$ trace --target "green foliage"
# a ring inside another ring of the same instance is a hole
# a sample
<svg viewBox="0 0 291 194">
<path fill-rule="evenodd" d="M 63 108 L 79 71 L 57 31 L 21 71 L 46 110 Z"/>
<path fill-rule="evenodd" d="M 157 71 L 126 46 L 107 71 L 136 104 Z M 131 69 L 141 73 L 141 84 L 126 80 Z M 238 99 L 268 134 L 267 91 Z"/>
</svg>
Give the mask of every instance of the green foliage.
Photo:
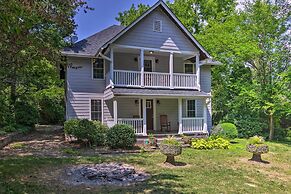
<svg viewBox="0 0 291 194">
<path fill-rule="evenodd" d="M 170 136 L 168 137 L 164 139 L 163 138 L 162 144 L 173 145 L 177 146 L 181 146 L 181 143 L 176 140 L 178 139 L 174 138 L 176 137 Z"/>
<path fill-rule="evenodd" d="M 249 144 L 264 144 L 265 142 L 264 138 L 260 136 L 252 136 L 254 137 L 250 137 L 248 141 Z"/>
<path fill-rule="evenodd" d="M 37 123 L 39 118 L 37 106 L 35 104 L 31 103 L 26 99 L 25 100 L 17 101 L 16 103 L 15 110 L 16 114 L 15 115 L 16 123 L 24 126 L 35 127 L 33 126 Z"/>
<path fill-rule="evenodd" d="M 131 126 L 122 124 L 116 124 L 116 125 L 110 128 L 107 132 L 107 137 L 106 139 L 107 145 L 111 147 L 112 148 L 129 148 L 133 147 L 136 142 L 136 137 L 134 131 L 134 130 Z"/>
<path fill-rule="evenodd" d="M 124 26 L 128 26 L 130 24 L 140 16 L 147 10 L 151 7 L 149 5 L 139 4 L 138 4 L 136 8 L 134 4 L 132 4 L 132 5 L 129 10 L 128 10 L 121 12 L 118 13 L 118 17 L 115 18 L 116 20 L 120 22 L 120 24 Z"/>
<path fill-rule="evenodd" d="M 227 140 L 220 137 L 210 137 L 212 138 L 204 139 L 192 139 L 192 148 L 197 149 L 229 149 L 230 146 L 230 142 Z"/>
<path fill-rule="evenodd" d="M 61 124 L 64 122 L 65 112 L 65 107 L 64 98 L 65 94 L 64 93 L 64 89 L 59 87 L 51 87 L 53 88 L 46 89 L 40 90 L 42 91 L 37 92 L 37 98 L 39 106 L 39 111 L 40 119 L 39 123 L 44 124 Z"/>
<path fill-rule="evenodd" d="M 242 138 L 247 138 L 251 137 L 255 135 L 262 135 L 263 133 L 263 129 L 267 127 L 267 124 L 260 121 L 254 118 L 251 118 L 247 117 L 249 118 L 237 120 L 235 123 L 237 125 L 238 129 L 239 137 Z"/>
<path fill-rule="evenodd" d="M 79 140 L 88 142 L 91 145 L 95 145 L 100 146 L 105 145 L 105 141 L 106 137 L 107 127 L 100 122 L 98 121 L 90 121 L 86 119 L 80 120 L 76 119 L 72 119 L 67 121 L 64 123 L 64 130 L 65 134 L 73 136 Z"/>
<path fill-rule="evenodd" d="M 217 125 L 212 132 L 213 135 L 217 135 L 222 137 L 227 138 L 233 139 L 237 137 L 238 135 L 238 131 L 235 125 L 231 123 L 222 123 L 218 125 Z"/>
</svg>

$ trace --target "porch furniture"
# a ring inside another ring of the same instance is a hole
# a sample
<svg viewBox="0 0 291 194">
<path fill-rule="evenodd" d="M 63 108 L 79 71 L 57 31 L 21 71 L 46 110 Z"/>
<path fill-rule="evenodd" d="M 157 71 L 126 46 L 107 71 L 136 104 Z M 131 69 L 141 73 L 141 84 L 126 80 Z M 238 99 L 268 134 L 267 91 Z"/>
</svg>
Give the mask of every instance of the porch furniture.
<svg viewBox="0 0 291 194">
<path fill-rule="evenodd" d="M 171 127 L 171 123 L 169 122 L 168 121 L 167 115 L 160 115 L 160 128 L 162 132 L 164 127 L 165 129 L 166 127 L 166 131 L 170 131 Z"/>
</svg>

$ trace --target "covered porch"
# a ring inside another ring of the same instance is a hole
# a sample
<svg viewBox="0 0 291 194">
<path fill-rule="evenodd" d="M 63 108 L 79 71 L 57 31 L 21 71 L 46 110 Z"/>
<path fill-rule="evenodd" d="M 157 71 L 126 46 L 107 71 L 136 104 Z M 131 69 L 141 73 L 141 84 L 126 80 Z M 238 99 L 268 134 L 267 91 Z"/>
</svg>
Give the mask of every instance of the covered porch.
<svg viewBox="0 0 291 194">
<path fill-rule="evenodd" d="M 176 91 L 176 96 L 162 96 L 160 90 L 156 91 L 156 94 L 150 94 L 148 90 L 142 89 L 148 95 L 128 95 L 114 95 L 116 96 L 105 101 L 109 107 L 109 111 L 112 116 L 108 124 L 110 126 L 117 124 L 126 124 L 131 125 L 134 129 L 136 134 L 142 136 L 146 136 L 150 134 L 192 134 L 199 133 L 208 134 L 208 125 L 207 121 L 208 117 L 206 100 L 210 95 L 198 96 L 179 96 L 180 91 Z M 125 93 L 125 89 L 119 88 L 115 88 L 115 91 L 121 90 Z M 201 92 L 195 91 L 191 91 L 197 93 L 202 94 Z"/>
</svg>

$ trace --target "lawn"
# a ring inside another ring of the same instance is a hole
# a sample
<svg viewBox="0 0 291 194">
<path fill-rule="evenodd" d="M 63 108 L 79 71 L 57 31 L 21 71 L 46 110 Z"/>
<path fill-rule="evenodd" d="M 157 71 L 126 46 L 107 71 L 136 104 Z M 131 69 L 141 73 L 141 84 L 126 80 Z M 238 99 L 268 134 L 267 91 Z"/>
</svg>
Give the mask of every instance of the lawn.
<svg viewBox="0 0 291 194">
<path fill-rule="evenodd" d="M 26 156 L 0 159 L 0 193 L 88 193 L 92 192 L 105 193 L 277 193 L 291 193 L 291 146 L 287 143 L 283 143 L 267 142 L 270 147 L 270 152 L 262 156 L 263 159 L 270 162 L 269 164 L 264 164 L 247 161 L 252 155 L 245 151 L 246 140 L 239 139 L 237 144 L 232 144 L 229 150 L 196 150 L 189 148 L 184 149 L 182 155 L 177 157 L 177 161 L 187 163 L 186 166 L 170 168 L 163 165 L 165 157 L 158 152 L 104 156 L 89 157 L 72 155 L 72 157 L 64 158 L 50 158 Z M 59 175 L 64 166 L 83 163 L 99 163 L 106 161 L 117 161 L 131 164 L 138 168 L 142 169 L 151 174 L 151 178 L 146 182 L 134 186 L 122 187 L 107 187 L 91 188 L 66 186 L 60 183 L 59 179 Z"/>
</svg>

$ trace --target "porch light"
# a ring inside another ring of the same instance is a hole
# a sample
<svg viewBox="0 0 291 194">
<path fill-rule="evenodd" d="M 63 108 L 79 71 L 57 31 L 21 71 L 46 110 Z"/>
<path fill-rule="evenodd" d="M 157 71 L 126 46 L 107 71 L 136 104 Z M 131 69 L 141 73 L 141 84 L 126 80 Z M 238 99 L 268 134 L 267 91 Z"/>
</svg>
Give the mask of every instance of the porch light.
<svg viewBox="0 0 291 194">
<path fill-rule="evenodd" d="M 160 100 L 158 100 L 156 101 L 159 106 L 160 104 Z"/>
<path fill-rule="evenodd" d="M 135 100 L 135 104 L 138 105 L 139 103 L 139 101 L 137 100 Z"/>
<path fill-rule="evenodd" d="M 150 54 L 153 54 L 155 52 L 153 51 L 149 51 Z"/>
</svg>

